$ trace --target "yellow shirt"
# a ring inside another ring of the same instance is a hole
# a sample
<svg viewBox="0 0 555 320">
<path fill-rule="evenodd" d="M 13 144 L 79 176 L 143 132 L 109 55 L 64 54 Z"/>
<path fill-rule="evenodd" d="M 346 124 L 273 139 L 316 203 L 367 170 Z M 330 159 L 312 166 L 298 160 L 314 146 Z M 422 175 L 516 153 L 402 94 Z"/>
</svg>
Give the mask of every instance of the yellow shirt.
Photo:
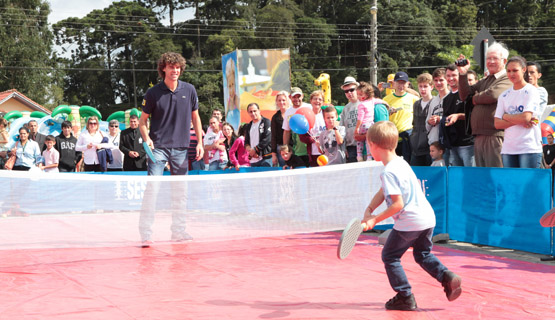
<svg viewBox="0 0 555 320">
<path fill-rule="evenodd" d="M 398 96 L 394 93 L 386 96 L 383 100 L 389 104 L 392 109 L 401 109 L 396 112 L 390 115 L 390 121 L 394 123 L 398 129 L 399 133 L 412 129 L 413 115 L 413 104 L 420 98 L 407 92 L 401 96 Z"/>
</svg>

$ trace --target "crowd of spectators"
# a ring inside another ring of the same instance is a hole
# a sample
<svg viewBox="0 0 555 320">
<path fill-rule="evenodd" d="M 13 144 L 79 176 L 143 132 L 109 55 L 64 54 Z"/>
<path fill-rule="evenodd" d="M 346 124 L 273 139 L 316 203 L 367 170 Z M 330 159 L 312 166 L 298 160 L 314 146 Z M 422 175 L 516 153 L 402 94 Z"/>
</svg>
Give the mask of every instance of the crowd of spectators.
<svg viewBox="0 0 555 320">
<path fill-rule="evenodd" d="M 202 137 L 198 137 L 192 125 L 190 130 L 189 159 L 189 170 L 238 170 L 242 167 L 274 167 L 290 168 L 319 166 L 319 156 L 326 156 L 328 165 L 370 160 L 367 149 L 365 132 L 375 123 L 384 120 L 392 120 L 399 132 L 399 141 L 396 153 L 414 166 L 454 166 L 555 168 L 555 147 L 551 134 L 547 138 L 548 144 L 543 146 L 540 125 L 547 111 L 547 91 L 538 84 L 542 67 L 536 62 L 528 62 L 522 57 L 508 57 L 509 51 L 502 43 L 494 43 L 488 49 L 486 56 L 486 75 L 480 80 L 462 54 L 457 62 L 416 76 L 417 90 L 412 89 L 408 74 L 402 71 L 396 73 L 391 83 L 380 83 L 377 87 L 348 76 L 341 85 L 347 102 L 340 115 L 334 106 L 324 104 L 324 93 L 319 90 L 310 93 L 308 103 L 303 102 L 304 94 L 300 88 L 294 86 L 290 92 L 280 90 L 275 97 L 276 113 L 269 119 L 261 115 L 259 104 L 250 103 L 246 109 L 251 121 L 237 128 L 224 121 L 221 110 L 215 108 Z M 13 170 L 28 170 L 35 166 L 52 171 L 69 172 L 80 171 L 145 171 L 148 164 L 137 117 L 132 115 L 128 128 L 121 132 L 118 120 L 110 120 L 108 136 L 98 129 L 99 118 L 88 117 L 86 128 L 78 137 L 74 138 L 71 123 L 66 120 L 62 125 L 62 133 L 56 137 L 48 137 L 38 132 L 37 122 L 31 119 L 20 133 L 21 140 L 12 151 L 5 148 L 7 141 L 7 121 L 0 119 L 0 160 L 3 164 L 12 152 L 16 152 L 18 158 Z M 315 120 L 306 134 L 296 134 L 288 122 L 302 108 L 311 108 Z M 198 144 L 205 150 L 203 159 L 196 159 Z M 26 136 L 33 143 L 28 148 Z M 101 149 L 109 151 L 99 156 Z M 384 95 L 386 89 L 392 92 Z"/>
</svg>

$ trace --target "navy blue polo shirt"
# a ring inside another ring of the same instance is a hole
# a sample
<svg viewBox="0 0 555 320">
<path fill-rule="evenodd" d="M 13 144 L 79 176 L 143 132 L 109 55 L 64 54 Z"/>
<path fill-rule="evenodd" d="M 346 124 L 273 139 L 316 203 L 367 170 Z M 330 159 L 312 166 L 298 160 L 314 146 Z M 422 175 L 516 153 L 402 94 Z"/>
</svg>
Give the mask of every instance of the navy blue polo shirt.
<svg viewBox="0 0 555 320">
<path fill-rule="evenodd" d="M 196 91 L 193 85 L 182 81 L 178 81 L 178 85 L 174 93 L 169 89 L 163 81 L 148 90 L 143 101 L 143 112 L 150 114 L 150 130 L 149 135 L 153 143 L 155 148 L 185 148 L 189 147 L 192 112 L 198 109 L 198 99 Z"/>
</svg>

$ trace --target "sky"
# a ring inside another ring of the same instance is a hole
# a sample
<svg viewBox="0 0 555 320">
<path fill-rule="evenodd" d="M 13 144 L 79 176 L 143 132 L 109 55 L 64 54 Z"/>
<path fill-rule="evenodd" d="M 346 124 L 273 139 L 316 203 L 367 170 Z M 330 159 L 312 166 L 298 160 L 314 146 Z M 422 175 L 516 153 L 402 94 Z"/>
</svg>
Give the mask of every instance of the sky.
<svg viewBox="0 0 555 320">
<path fill-rule="evenodd" d="M 49 23 L 52 24 L 69 17 L 75 17 L 82 18 L 93 10 L 98 9 L 103 9 L 109 6 L 114 0 L 92 0 L 94 1 L 86 0 L 49 0 L 51 11 L 49 18 Z M 192 18 L 194 14 L 194 9 L 189 9 L 187 10 L 183 10 L 177 11 L 174 15 L 174 23 L 184 21 Z M 162 24 L 169 25 L 169 20 L 162 20 Z"/>
</svg>

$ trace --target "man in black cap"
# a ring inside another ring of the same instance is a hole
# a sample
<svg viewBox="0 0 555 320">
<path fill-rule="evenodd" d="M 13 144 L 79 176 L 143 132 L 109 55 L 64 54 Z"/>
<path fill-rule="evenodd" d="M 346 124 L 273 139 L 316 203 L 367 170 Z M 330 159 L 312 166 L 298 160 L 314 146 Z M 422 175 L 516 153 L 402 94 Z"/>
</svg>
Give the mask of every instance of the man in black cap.
<svg viewBox="0 0 555 320">
<path fill-rule="evenodd" d="M 410 163 L 411 151 L 409 137 L 412 132 L 413 114 L 413 105 L 420 98 L 406 91 L 410 83 L 407 73 L 400 71 L 395 74 L 393 85 L 393 92 L 385 97 L 384 101 L 388 103 L 390 107 L 390 121 L 396 125 L 399 133 L 399 142 L 396 150 L 396 154 L 403 157 L 405 161 Z"/>
</svg>

